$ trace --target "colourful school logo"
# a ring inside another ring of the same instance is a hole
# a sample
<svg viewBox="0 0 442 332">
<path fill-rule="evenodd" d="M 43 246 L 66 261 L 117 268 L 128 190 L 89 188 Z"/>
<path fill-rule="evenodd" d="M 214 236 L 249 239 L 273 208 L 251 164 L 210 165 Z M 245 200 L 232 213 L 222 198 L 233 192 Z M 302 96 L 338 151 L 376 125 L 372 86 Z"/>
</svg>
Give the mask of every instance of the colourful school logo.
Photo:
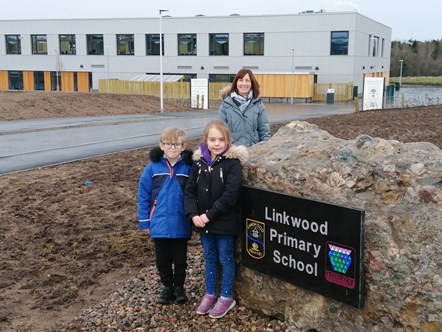
<svg viewBox="0 0 442 332">
<path fill-rule="evenodd" d="M 265 223 L 249 219 L 246 219 L 246 250 L 250 256 L 256 259 L 262 259 L 265 255 Z"/>
<path fill-rule="evenodd" d="M 326 249 L 327 247 L 327 253 L 325 275 L 326 280 L 332 283 L 337 284 L 346 288 L 352 289 L 356 286 L 355 277 L 355 271 L 354 267 L 355 263 L 355 251 L 353 248 L 347 247 L 341 244 L 337 244 L 332 242 L 327 242 Z"/>
</svg>

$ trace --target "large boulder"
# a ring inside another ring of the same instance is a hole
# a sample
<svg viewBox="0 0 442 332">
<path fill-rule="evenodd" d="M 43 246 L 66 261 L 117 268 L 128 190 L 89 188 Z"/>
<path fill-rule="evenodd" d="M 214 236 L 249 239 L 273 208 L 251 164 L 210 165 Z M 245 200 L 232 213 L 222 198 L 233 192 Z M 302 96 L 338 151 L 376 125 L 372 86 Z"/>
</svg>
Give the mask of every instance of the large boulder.
<svg viewBox="0 0 442 332">
<path fill-rule="evenodd" d="M 243 305 L 270 316 L 287 320 L 298 330 L 337 331 L 442 331 L 442 277 L 441 237 L 442 214 L 442 150 L 430 143 L 404 143 L 361 135 L 352 140 L 339 139 L 313 125 L 306 122 L 295 121 L 281 128 L 269 141 L 250 147 L 250 160 L 244 165 L 245 183 L 252 187 L 266 189 L 343 206 L 365 210 L 365 306 L 361 310 L 322 296 L 240 265 L 237 287 L 237 295 Z"/>
</svg>

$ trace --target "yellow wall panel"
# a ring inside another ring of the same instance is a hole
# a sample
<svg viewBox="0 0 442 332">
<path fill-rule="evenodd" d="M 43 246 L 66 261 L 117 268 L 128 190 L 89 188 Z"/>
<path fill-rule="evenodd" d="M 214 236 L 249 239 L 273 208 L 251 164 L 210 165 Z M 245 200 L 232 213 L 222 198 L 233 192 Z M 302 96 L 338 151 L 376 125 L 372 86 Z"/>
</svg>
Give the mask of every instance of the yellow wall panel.
<svg viewBox="0 0 442 332">
<path fill-rule="evenodd" d="M 23 71 L 23 80 L 24 90 L 27 91 L 31 91 L 35 90 L 34 81 L 34 72 L 30 71 Z"/>
<path fill-rule="evenodd" d="M 0 90 L 7 90 L 9 89 L 8 72 L 9 71 L 0 71 Z"/>
<path fill-rule="evenodd" d="M 77 77 L 78 91 L 81 92 L 89 92 L 89 73 L 87 72 L 79 72 L 77 73 Z"/>
<path fill-rule="evenodd" d="M 44 72 L 44 85 L 45 91 L 51 91 L 51 72 Z"/>
<path fill-rule="evenodd" d="M 74 92 L 74 83 L 73 72 L 62 72 L 61 75 L 61 80 L 62 84 L 61 85 L 62 91 L 69 92 Z"/>
<path fill-rule="evenodd" d="M 256 78 L 260 84 L 261 88 L 261 96 L 265 98 L 287 98 L 291 97 L 296 98 L 312 98 L 314 90 L 314 74 L 309 74 L 255 74 Z"/>
</svg>

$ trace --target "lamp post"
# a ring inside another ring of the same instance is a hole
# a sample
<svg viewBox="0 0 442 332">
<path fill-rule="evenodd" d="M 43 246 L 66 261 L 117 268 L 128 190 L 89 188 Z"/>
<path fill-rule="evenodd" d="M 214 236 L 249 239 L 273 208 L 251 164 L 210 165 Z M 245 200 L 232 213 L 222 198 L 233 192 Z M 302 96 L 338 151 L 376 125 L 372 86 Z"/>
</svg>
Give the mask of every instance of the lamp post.
<svg viewBox="0 0 442 332">
<path fill-rule="evenodd" d="M 293 83 L 294 75 L 294 68 L 295 70 L 294 61 L 294 48 L 291 49 L 292 55 L 292 60 L 291 77 L 290 91 L 291 99 L 291 104 L 293 104 L 293 98 L 294 82 Z"/>
<path fill-rule="evenodd" d="M 54 51 L 56 58 L 56 91 L 59 91 L 59 58 L 58 54 L 57 49 L 54 49 Z"/>
<path fill-rule="evenodd" d="M 162 55 L 163 50 L 162 45 L 162 14 L 163 12 L 167 12 L 169 10 L 161 9 L 159 11 L 159 34 L 160 54 L 160 112 L 162 113 L 164 112 L 163 93 L 163 74 L 162 61 L 163 53 Z"/>
<path fill-rule="evenodd" d="M 110 76 L 109 59 L 110 46 L 106 46 L 107 64 L 106 66 L 107 70 L 107 87 L 106 92 L 109 93 L 109 84 Z"/>
<path fill-rule="evenodd" d="M 400 64 L 400 68 L 399 83 L 399 89 L 401 86 L 402 75 L 403 63 L 403 59 L 399 59 Z"/>
</svg>

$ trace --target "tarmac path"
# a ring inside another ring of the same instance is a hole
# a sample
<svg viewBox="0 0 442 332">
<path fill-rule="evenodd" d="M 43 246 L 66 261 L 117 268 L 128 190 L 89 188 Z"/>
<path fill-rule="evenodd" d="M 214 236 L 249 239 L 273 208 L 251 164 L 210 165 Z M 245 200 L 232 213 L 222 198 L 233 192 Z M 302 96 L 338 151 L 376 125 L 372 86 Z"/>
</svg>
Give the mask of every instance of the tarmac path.
<svg viewBox="0 0 442 332">
<path fill-rule="evenodd" d="M 143 115 L 63 118 L 11 121 L 0 121 L 0 175 L 18 172 L 46 166 L 68 162 L 96 156 L 142 148 L 157 144 L 159 134 L 165 126 L 177 126 L 186 130 L 189 138 L 195 138 L 202 135 L 203 129 L 207 122 L 217 117 L 217 110 L 178 113 L 163 113 Z M 290 121 L 336 114 L 345 114 L 353 111 L 353 103 L 325 104 L 311 104 L 265 103 L 271 123 Z"/>
</svg>

